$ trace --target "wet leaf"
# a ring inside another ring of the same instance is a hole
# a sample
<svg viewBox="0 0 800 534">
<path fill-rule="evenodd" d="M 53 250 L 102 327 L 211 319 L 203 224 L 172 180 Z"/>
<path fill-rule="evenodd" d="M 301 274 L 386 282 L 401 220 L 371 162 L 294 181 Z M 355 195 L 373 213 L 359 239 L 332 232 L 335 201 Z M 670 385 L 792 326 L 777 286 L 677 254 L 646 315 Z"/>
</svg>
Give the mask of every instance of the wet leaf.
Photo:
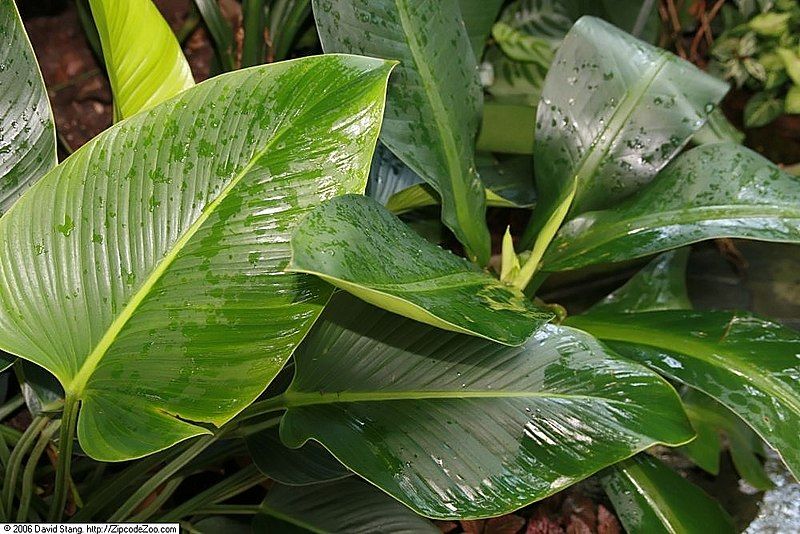
<svg viewBox="0 0 800 534">
<path fill-rule="evenodd" d="M 628 200 L 611 209 L 586 213 L 571 220 L 561 228 L 544 258 L 544 269 L 552 271 L 573 269 L 597 263 L 616 262 L 640 257 L 704 240 L 721 237 L 736 237 L 769 241 L 800 242 L 800 182 L 758 154 L 737 144 L 724 143 L 697 147 L 680 156 L 663 171 L 654 182 Z"/>
<path fill-rule="evenodd" d="M 800 353 L 800 333 L 770 321 L 742 312 L 705 312 L 670 310 L 623 314 L 601 313 L 570 317 L 563 323 L 586 331 L 599 338 L 620 355 L 648 366 L 669 377 L 699 390 L 712 397 L 741 418 L 771 447 L 778 453 L 796 477 L 800 472 L 800 451 L 797 447 L 797 429 L 800 424 L 800 362 L 796 355 Z"/>
<path fill-rule="evenodd" d="M 419 516 L 375 487 L 353 476 L 341 481 L 298 487 L 294 487 L 277 484 L 270 489 L 260 511 L 254 518 L 253 527 L 254 532 L 278 532 L 287 534 L 298 532 L 365 534 L 379 533 L 440 534 L 439 530 L 429 521 Z"/>
<path fill-rule="evenodd" d="M 602 20 L 584 16 L 572 28 L 562 43 L 547 77 L 538 109 L 534 158 L 540 200 L 533 229 L 541 228 L 575 181 L 578 189 L 569 216 L 611 206 L 652 180 L 661 168 L 669 162 L 705 122 L 708 114 L 727 91 L 726 85 L 666 51 L 637 40 Z M 527 234 L 525 245 L 529 246 L 536 234 Z"/>
<path fill-rule="evenodd" d="M 480 264 L 487 265 L 490 255 L 490 238 L 485 219 L 486 200 L 483 186 L 475 168 L 474 149 L 482 105 L 482 93 L 475 59 L 457 0 L 313 0 L 314 13 L 323 48 L 327 52 L 346 52 L 401 61 L 391 79 L 381 140 L 387 147 L 437 191 L 443 202 L 442 219 Z"/>
<path fill-rule="evenodd" d="M 347 195 L 328 202 L 311 212 L 296 229 L 291 241 L 292 257 L 288 270 L 316 275 L 374 305 L 436 327 L 483 337 L 503 344 L 519 345 L 526 341 L 536 329 L 552 319 L 553 315 L 537 308 L 523 294 L 482 271 L 473 264 L 428 242 L 372 199 L 356 195 Z"/>
<path fill-rule="evenodd" d="M 607 470 L 602 479 L 603 485 L 626 531 L 631 534 L 674 533 L 700 534 L 709 533 L 736 533 L 732 520 L 715 500 L 699 488 L 683 478 L 661 462 L 646 454 L 640 454 Z"/>
<path fill-rule="evenodd" d="M 289 234 L 310 207 L 339 194 L 363 191 L 382 116 L 385 85 L 391 65 L 379 60 L 347 56 L 321 56 L 249 69 L 211 79 L 102 133 L 41 179 L 0 221 L 0 241 L 5 249 L 0 271 L 0 348 L 43 366 L 57 377 L 68 395 L 82 402 L 77 431 L 83 449 L 95 459 L 113 461 L 143 456 L 209 430 L 195 422 L 222 425 L 255 399 L 280 369 L 326 303 L 332 288 L 312 277 L 286 273 Z"/>
<path fill-rule="evenodd" d="M 194 81 L 189 65 L 173 32 L 151 0 L 89 0 L 93 16 L 101 41 L 106 68 L 114 97 L 115 115 L 117 119 L 126 118 L 155 105 L 194 85 Z"/>
<path fill-rule="evenodd" d="M 0 36 L 3 44 L 0 48 L 0 135 L 0 216 L 12 206 L 25 190 L 56 164 L 56 146 L 55 129 L 47 94 L 34 54 L 13 0 L 0 0 Z M 0 354 L 0 369 L 14 361 Z"/>
<path fill-rule="evenodd" d="M 623 361 L 583 332 L 549 325 L 541 329 L 522 347 L 510 348 L 481 339 L 440 330 L 399 317 L 360 302 L 345 293 L 338 293 L 296 355 L 296 377 L 283 399 L 287 410 L 279 430 L 286 445 L 298 447 L 310 439 L 319 441 L 349 468 L 423 515 L 435 518 L 475 519 L 507 513 L 556 492 L 610 464 L 658 442 L 682 444 L 693 436 L 675 393 L 660 377 L 640 366 Z"/>
<path fill-rule="evenodd" d="M 492 25 L 496 19 L 505 0 L 459 0 L 459 4 L 463 21 L 464 21 L 474 55 L 479 62 L 482 57 L 484 49 L 491 30 Z"/>
</svg>

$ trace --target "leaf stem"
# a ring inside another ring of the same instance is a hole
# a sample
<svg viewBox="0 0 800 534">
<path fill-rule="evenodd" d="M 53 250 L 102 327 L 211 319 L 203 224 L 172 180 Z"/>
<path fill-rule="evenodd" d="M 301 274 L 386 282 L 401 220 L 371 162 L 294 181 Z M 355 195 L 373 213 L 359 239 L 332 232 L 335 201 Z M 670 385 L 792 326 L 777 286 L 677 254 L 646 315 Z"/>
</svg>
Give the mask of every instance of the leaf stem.
<svg viewBox="0 0 800 534">
<path fill-rule="evenodd" d="M 244 410 L 235 418 L 235 422 L 241 422 L 248 419 L 269 413 L 286 409 L 287 405 L 287 401 L 285 393 L 262 401 L 255 402 Z"/>
<path fill-rule="evenodd" d="M 255 465 L 251 464 L 231 476 L 225 478 L 215 485 L 196 495 L 157 519 L 161 522 L 176 522 L 200 509 L 206 508 L 217 503 L 231 498 L 243 492 L 264 481 L 266 477 L 259 472 Z"/>
<path fill-rule="evenodd" d="M 23 522 L 27 521 L 31 498 L 33 494 L 34 478 L 37 466 L 42 455 L 49 444 L 53 436 L 61 424 L 61 421 L 55 421 L 48 426 L 42 431 L 36 444 L 31 453 L 23 473 L 21 494 L 19 507 L 17 511 L 16 522 Z"/>
<path fill-rule="evenodd" d="M 60 522 L 66 504 L 70 483 L 70 471 L 79 405 L 79 399 L 71 393 L 66 393 L 59 436 L 59 447 L 56 471 L 55 487 L 48 516 L 48 522 Z"/>
<path fill-rule="evenodd" d="M 0 407 L 0 420 L 3 420 L 11 414 L 24 404 L 24 399 L 21 395 L 17 395 Z"/>
<path fill-rule="evenodd" d="M 5 505 L 5 511 L 10 514 L 12 509 L 17 479 L 23 458 L 33 445 L 36 438 L 48 423 L 49 418 L 45 416 L 36 416 L 28 427 L 11 453 L 8 464 L 3 483 L 3 501 Z"/>
<path fill-rule="evenodd" d="M 162 484 L 166 482 L 189 462 L 216 441 L 226 431 L 223 429 L 214 435 L 208 436 L 203 436 L 198 439 L 187 449 L 164 467 L 137 489 L 137 491 L 122 504 L 116 512 L 109 517 L 108 522 L 119 522 L 123 521 L 136 511 L 137 507 Z"/>
</svg>

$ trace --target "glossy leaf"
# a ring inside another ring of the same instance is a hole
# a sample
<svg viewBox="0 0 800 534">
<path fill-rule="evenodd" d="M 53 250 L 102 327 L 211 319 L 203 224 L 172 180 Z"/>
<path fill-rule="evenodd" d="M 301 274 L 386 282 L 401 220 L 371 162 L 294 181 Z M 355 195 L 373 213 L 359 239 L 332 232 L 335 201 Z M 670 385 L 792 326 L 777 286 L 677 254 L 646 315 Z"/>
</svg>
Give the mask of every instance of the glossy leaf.
<svg viewBox="0 0 800 534">
<path fill-rule="evenodd" d="M 671 378 L 687 384 L 711 396 L 744 420 L 779 454 L 796 477 L 800 472 L 800 450 L 797 446 L 797 429 L 800 424 L 800 345 L 800 334 L 777 324 L 745 313 L 678 311 L 657 311 L 631 314 L 593 314 L 569 317 L 564 323 L 589 332 L 602 340 L 622 356 L 645 364 Z"/>
<path fill-rule="evenodd" d="M 537 216 L 539 229 L 573 182 L 577 182 L 577 192 L 570 211 L 572 215 L 613 205 L 620 199 L 634 192 L 652 179 L 688 141 L 695 131 L 705 123 L 708 114 L 725 93 L 728 86 L 670 53 L 637 40 L 600 19 L 584 16 L 572 28 L 562 43 L 547 77 L 538 109 L 534 158 L 541 209 Z"/>
<path fill-rule="evenodd" d="M 385 85 L 391 65 L 379 60 L 348 56 L 312 57 L 245 70 L 209 80 L 100 134 L 48 174 L 0 220 L 0 236 L 4 260 L 0 266 L 0 348 L 39 364 L 58 377 L 68 397 L 82 401 L 77 433 L 84 450 L 96 459 L 112 461 L 139 457 L 208 431 L 194 421 L 222 425 L 256 398 L 284 364 L 330 296 L 331 289 L 314 278 L 282 272 L 288 261 L 288 238 L 298 220 L 314 205 L 342 193 L 363 191 L 382 116 Z"/>
<path fill-rule="evenodd" d="M 686 270 L 689 254 L 689 248 L 684 248 L 660 254 L 633 277 L 623 286 L 610 294 L 590 309 L 588 313 L 598 313 L 616 312 L 627 313 L 666 310 L 692 309 L 686 286 Z"/>
<path fill-rule="evenodd" d="M 316 275 L 374 305 L 440 328 L 475 335 L 508 345 L 521 345 L 537 329 L 553 318 L 552 314 L 538 309 L 524 295 L 485 273 L 467 261 L 426 241 L 374 200 L 359 195 L 347 195 L 328 202 L 311 212 L 296 229 L 291 241 L 292 257 L 288 270 Z"/>
<path fill-rule="evenodd" d="M 253 527 L 254 532 L 278 532 L 287 534 L 297 532 L 371 534 L 380 532 L 414 534 L 439 534 L 440 530 L 429 521 L 421 517 L 366 482 L 353 477 L 340 481 L 300 487 L 291 487 L 278 484 L 270 489 L 258 515 L 254 518 Z"/>
<path fill-rule="evenodd" d="M 482 104 L 482 94 L 476 63 L 457 0 L 313 0 L 314 12 L 323 48 L 327 52 L 348 52 L 401 61 L 390 82 L 386 115 L 380 138 L 395 154 L 438 192 L 443 202 L 442 219 L 480 264 L 488 263 L 490 255 L 490 238 L 484 216 L 486 204 L 483 186 L 475 169 L 474 148 Z"/>
<path fill-rule="evenodd" d="M 466 28 L 474 55 L 479 62 L 482 57 L 485 45 L 490 33 L 492 26 L 496 19 L 505 0 L 459 0 L 459 6 L 461 11 L 461 15 Z"/>
<path fill-rule="evenodd" d="M 113 92 L 116 118 L 124 119 L 163 101 L 194 85 L 194 80 L 188 63 L 173 32 L 151 0 L 89 0 L 92 12 L 100 38 L 107 71 Z"/>
<path fill-rule="evenodd" d="M 761 156 L 737 144 L 701 145 L 682 155 L 666 168 L 653 183 L 630 199 L 612 209 L 586 213 L 570 221 L 560 230 L 544 259 L 544 269 L 553 271 L 578 268 L 592 264 L 628 260 L 711 238 L 736 237 L 771 241 L 800 242 L 800 182 Z"/>
<path fill-rule="evenodd" d="M 56 164 L 56 146 L 55 129 L 46 90 L 34 54 L 13 0 L 0 0 L 0 93 L 0 183 L 0 215 L 6 212 L 28 187 Z M 0 368 L 11 361 L 0 355 Z"/>
<path fill-rule="evenodd" d="M 628 534 L 683 533 L 689 534 L 724 533 L 736 533 L 732 519 L 713 498 L 658 460 L 646 454 L 641 454 L 615 466 L 604 474 L 602 482 L 620 520 Z"/>
<path fill-rule="evenodd" d="M 246 436 L 248 451 L 256 466 L 264 475 L 282 484 L 293 486 L 298 486 L 340 480 L 353 474 L 321 446 L 315 442 L 310 442 L 298 449 L 291 449 L 282 444 L 276 428 L 271 428 Z"/>
<path fill-rule="evenodd" d="M 473 337 L 437 330 L 368 306 L 343 293 L 338 293 L 296 355 L 296 377 L 283 398 L 287 411 L 281 424 L 281 437 L 287 445 L 297 447 L 311 439 L 319 441 L 343 463 L 413 509 L 427 517 L 468 519 L 504 514 L 556 492 L 602 468 L 658 442 L 681 444 L 694 436 L 673 390 L 652 372 L 620 359 L 583 332 L 549 325 L 539 330 L 523 347 L 511 348 Z"/>
<path fill-rule="evenodd" d="M 721 109 L 717 108 L 710 114 L 706 123 L 701 129 L 697 131 L 692 140 L 695 144 L 708 144 L 726 142 L 743 143 L 745 139 L 745 134 L 737 129 L 726 117 Z"/>
<path fill-rule="evenodd" d="M 684 453 L 701 468 L 714 475 L 718 474 L 721 443 L 721 435 L 725 435 L 732 460 L 737 471 L 744 480 L 756 489 L 765 490 L 775 486 L 766 473 L 761 460 L 765 455 L 761 439 L 736 415 L 709 397 L 696 390 L 690 390 L 682 398 L 684 407 L 699 437 L 681 448 Z"/>
</svg>

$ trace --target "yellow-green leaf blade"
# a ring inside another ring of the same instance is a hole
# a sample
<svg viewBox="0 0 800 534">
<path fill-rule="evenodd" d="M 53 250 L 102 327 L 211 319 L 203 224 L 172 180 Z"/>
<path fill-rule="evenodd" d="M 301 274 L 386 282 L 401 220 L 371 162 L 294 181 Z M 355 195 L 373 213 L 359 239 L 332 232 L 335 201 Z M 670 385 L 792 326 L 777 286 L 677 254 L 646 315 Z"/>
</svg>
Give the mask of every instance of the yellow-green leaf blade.
<svg viewBox="0 0 800 534">
<path fill-rule="evenodd" d="M 224 423 L 251 402 L 273 378 L 308 330 L 330 295 L 330 287 L 309 276 L 285 273 L 291 230 L 311 207 L 338 194 L 363 191 L 381 120 L 390 63 L 374 59 L 331 55 L 274 64 L 216 77 L 111 128 L 80 149 L 43 178 L 0 221 L 0 238 L 5 259 L 0 268 L 0 348 L 46 367 L 82 405 L 77 431 L 84 450 L 97 459 L 118 460 L 145 455 L 207 430 L 191 422 Z"/>
<path fill-rule="evenodd" d="M 89 0 L 92 12 L 100 38 L 107 71 L 111 84 L 117 118 L 122 119 L 149 108 L 195 85 L 189 65 L 173 32 L 151 0 Z"/>
<path fill-rule="evenodd" d="M 553 318 L 551 313 L 539 310 L 520 292 L 477 269 L 474 265 L 426 241 L 375 201 L 364 196 L 348 195 L 327 203 L 314 210 L 297 228 L 292 238 L 292 259 L 289 270 L 315 274 L 375 305 L 402 315 L 445 329 L 475 335 L 510 345 L 521 345 L 535 330 Z"/>
</svg>

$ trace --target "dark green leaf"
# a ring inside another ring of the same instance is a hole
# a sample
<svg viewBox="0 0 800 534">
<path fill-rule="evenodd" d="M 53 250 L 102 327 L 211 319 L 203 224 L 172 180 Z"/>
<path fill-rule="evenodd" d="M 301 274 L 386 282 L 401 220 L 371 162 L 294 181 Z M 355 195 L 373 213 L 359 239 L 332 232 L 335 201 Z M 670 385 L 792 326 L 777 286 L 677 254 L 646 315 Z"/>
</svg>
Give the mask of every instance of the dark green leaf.
<svg viewBox="0 0 800 534">
<path fill-rule="evenodd" d="M 331 288 L 312 277 L 286 273 L 289 236 L 302 216 L 317 204 L 339 194 L 363 191 L 383 112 L 385 84 L 392 65 L 380 60 L 349 56 L 320 56 L 239 71 L 211 79 L 100 134 L 40 180 L 0 221 L 0 241 L 7 250 L 0 268 L 0 348 L 43 366 L 58 378 L 69 397 L 82 401 L 77 433 L 85 452 L 97 459 L 112 461 L 143 456 L 209 430 L 193 421 L 222 425 L 256 398 L 281 368 L 329 298 Z"/>
<path fill-rule="evenodd" d="M 191 524 L 192 528 L 190 532 L 198 534 L 240 534 L 248 532 L 249 524 L 244 520 L 221 516 L 210 516 Z"/>
<path fill-rule="evenodd" d="M 534 159 L 540 200 L 533 229 L 541 229 L 550 217 L 568 197 L 567 192 L 576 187 L 570 213 L 574 214 L 610 206 L 648 183 L 704 123 L 708 114 L 727 91 L 727 86 L 670 53 L 637 40 L 607 23 L 593 17 L 583 17 L 574 25 L 561 45 L 547 78 L 538 110 Z M 526 233 L 526 244 L 531 243 L 535 234 Z"/>
<path fill-rule="evenodd" d="M 311 0 L 274 0 L 266 7 L 270 34 L 272 57 L 277 60 L 285 59 L 289 55 L 292 45 L 297 41 L 301 31 L 305 26 L 311 12 Z"/>
<path fill-rule="evenodd" d="M 272 532 L 284 534 L 299 532 L 365 534 L 383 533 L 424 534 L 440 534 L 439 529 L 384 493 L 362 480 L 353 477 L 344 480 L 322 484 L 298 487 L 276 485 L 271 488 L 262 504 L 260 513 L 254 518 L 253 527 L 255 532 Z"/>
<path fill-rule="evenodd" d="M 45 413 L 61 411 L 64 401 L 64 392 L 62 386 L 52 374 L 36 364 L 20 359 L 16 364 L 15 371 L 28 410 L 35 416 Z"/>
<path fill-rule="evenodd" d="M 756 153 L 739 145 L 726 143 L 698 147 L 680 156 L 661 173 L 655 181 L 633 197 L 612 209 L 586 213 L 570 221 L 559 232 L 545 256 L 543 269 L 553 271 L 573 269 L 597 263 L 616 262 L 644 256 L 711 238 L 736 237 L 773 241 L 800 242 L 800 181 Z"/>
<path fill-rule="evenodd" d="M 482 104 L 482 94 L 476 63 L 457 0 L 313 0 L 314 12 L 323 47 L 326 52 L 348 52 L 401 61 L 390 82 L 386 116 L 380 138 L 395 154 L 438 192 L 443 202 L 442 219 L 482 266 L 489 262 L 490 238 L 485 219 L 486 200 L 483 186 L 476 171 L 473 154 Z"/>
<path fill-rule="evenodd" d="M 0 0 L 0 90 L 0 180 L 0 215 L 8 210 L 25 190 L 56 164 L 56 147 L 55 130 L 47 94 L 34 54 L 13 0 Z M 8 359 L 0 355 L 0 368 L 8 363 Z"/>
<path fill-rule="evenodd" d="M 682 398 L 685 409 L 699 437 L 681 448 L 688 457 L 704 470 L 716 475 L 719 470 L 720 439 L 722 433 L 726 436 L 732 459 L 740 476 L 752 486 L 760 490 L 765 490 L 774 486 L 764 469 L 759 458 L 765 456 L 761 439 L 740 418 L 708 396 L 696 390 L 690 389 Z"/>
<path fill-rule="evenodd" d="M 692 309 L 686 286 L 686 268 L 689 255 L 689 248 L 684 248 L 664 253 L 654 259 L 622 287 L 609 295 L 590 309 L 590 313 L 603 312 L 619 312 L 626 313 L 678 309 Z"/>
<path fill-rule="evenodd" d="M 748 100 L 744 110 L 744 125 L 748 128 L 752 128 L 764 126 L 772 122 L 784 113 L 784 102 L 769 92 L 762 92 L 756 94 Z"/>
<path fill-rule="evenodd" d="M 439 518 L 474 518 L 504 514 L 556 492 L 602 468 L 660 441 L 675 445 L 688 441 L 693 435 L 676 394 L 664 381 L 643 367 L 623 361 L 583 332 L 549 325 L 541 329 L 522 347 L 510 348 L 473 337 L 437 330 L 368 306 L 343 293 L 338 293 L 296 355 L 296 378 L 283 397 L 288 410 L 281 424 L 281 437 L 287 445 L 298 447 L 310 439 L 318 440 L 344 464 L 423 515 Z"/>
<path fill-rule="evenodd" d="M 92 12 L 102 45 L 106 68 L 114 96 L 115 113 L 118 119 L 126 118 L 168 99 L 195 84 L 189 65 L 173 32 L 151 0 L 89 0 Z"/>
<path fill-rule="evenodd" d="M 407 317 L 445 329 L 478 336 L 509 345 L 519 345 L 525 342 L 535 330 L 550 320 L 554 315 L 538 309 L 520 292 L 502 283 L 467 261 L 426 241 L 374 200 L 359 195 L 347 195 L 328 202 L 311 212 L 296 229 L 291 241 L 292 257 L 288 271 L 314 274 L 372 304 Z"/>
<path fill-rule="evenodd" d="M 659 461 L 646 454 L 641 454 L 615 466 L 604 474 L 602 483 L 624 527 L 629 534 L 681 533 L 690 534 L 716 534 L 736 532 L 731 518 L 713 498 Z"/>
<path fill-rule="evenodd" d="M 345 467 L 320 445 L 315 442 L 310 442 L 298 449 L 291 449 L 282 444 L 276 428 L 270 428 L 247 436 L 246 440 L 249 453 L 255 464 L 264 475 L 282 484 L 294 486 L 313 484 L 338 480 L 349 476 L 353 473 Z"/>
<path fill-rule="evenodd" d="M 601 339 L 622 356 L 641 362 L 673 379 L 683 382 L 711 396 L 740 417 L 758 433 L 783 459 L 795 476 L 800 475 L 800 450 L 797 446 L 797 429 L 800 425 L 800 344 L 800 334 L 777 324 L 745 313 L 678 311 L 657 311 L 629 314 L 594 314 L 570 317 L 564 323 L 587 331 Z"/>
<path fill-rule="evenodd" d="M 505 0 L 459 0 L 462 18 L 467 30 L 474 55 L 479 62 L 482 57 L 485 45 L 493 24 L 497 17 Z"/>
</svg>

